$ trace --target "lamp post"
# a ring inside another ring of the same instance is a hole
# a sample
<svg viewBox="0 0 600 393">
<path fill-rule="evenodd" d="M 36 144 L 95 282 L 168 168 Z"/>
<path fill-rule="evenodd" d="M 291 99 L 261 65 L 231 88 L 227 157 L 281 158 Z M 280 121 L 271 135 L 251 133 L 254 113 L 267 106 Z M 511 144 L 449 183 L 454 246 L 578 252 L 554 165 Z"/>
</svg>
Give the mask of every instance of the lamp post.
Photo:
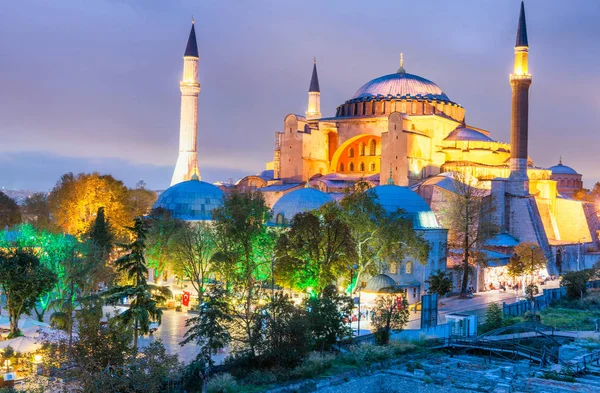
<svg viewBox="0 0 600 393">
<path fill-rule="evenodd" d="M 354 289 L 353 285 L 354 275 L 355 272 L 358 268 L 358 264 L 353 264 L 355 265 L 349 266 L 350 272 L 350 295 L 352 299 L 354 305 L 354 299 L 353 295 Z M 360 290 L 359 288 L 358 306 L 357 327 L 357 336 L 361 335 L 360 334 L 360 321 L 361 317 L 360 300 Z M 352 330 L 352 316 L 350 319 L 350 326 Z"/>
</svg>

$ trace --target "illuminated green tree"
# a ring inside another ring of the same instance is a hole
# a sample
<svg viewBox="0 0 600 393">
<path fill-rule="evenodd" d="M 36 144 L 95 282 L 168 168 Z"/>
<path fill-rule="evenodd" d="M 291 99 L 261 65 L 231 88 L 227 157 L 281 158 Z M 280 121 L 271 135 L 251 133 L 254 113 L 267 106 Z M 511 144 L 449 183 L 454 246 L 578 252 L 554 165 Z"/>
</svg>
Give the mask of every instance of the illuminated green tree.
<svg viewBox="0 0 600 393">
<path fill-rule="evenodd" d="M 328 285 L 333 283 L 347 272 L 347 266 L 356 260 L 356 245 L 349 226 L 343 221 L 341 211 L 335 202 L 325 205 L 317 211 L 300 213 L 292 218 L 289 230 L 282 233 L 279 238 L 276 249 L 277 261 L 275 267 L 276 279 L 284 286 L 299 291 L 305 291 L 309 288 L 320 292 Z"/>
<path fill-rule="evenodd" d="M 20 223 L 21 221 L 21 214 L 18 206 L 16 202 L 5 194 L 0 191 L 0 228 L 4 229 L 5 226 L 11 227 Z"/>
<path fill-rule="evenodd" d="M 183 230 L 186 224 L 182 221 L 171 217 L 170 212 L 162 208 L 157 208 L 152 210 L 147 219 L 149 226 L 146 257 L 149 267 L 155 270 L 155 278 L 160 276 L 164 270 L 174 265 L 174 249 L 175 239 L 179 231 Z"/>
<path fill-rule="evenodd" d="M 351 336 L 351 329 L 347 322 L 350 318 L 353 307 L 353 303 L 352 298 L 343 293 L 338 292 L 333 284 L 325 287 L 321 293 L 308 297 L 305 301 L 305 306 L 309 323 L 310 336 L 313 340 L 315 349 L 321 351 L 329 351 L 338 340 L 347 337 Z"/>
<path fill-rule="evenodd" d="M 173 239 L 172 252 L 172 269 L 176 275 L 189 279 L 192 285 L 197 292 L 199 297 L 199 301 L 202 302 L 202 297 L 209 277 L 212 258 L 216 251 L 216 242 L 214 230 L 211 224 L 203 223 L 187 224 L 186 222 L 175 235 Z"/>
<path fill-rule="evenodd" d="M 381 270 L 381 265 L 386 261 L 404 261 L 408 256 L 423 264 L 427 263 L 429 251 L 429 243 L 416 232 L 412 220 L 400 209 L 391 213 L 387 212 L 378 202 L 377 195 L 369 190 L 369 185 L 365 182 L 358 182 L 355 187 L 349 190 L 341 201 L 343 219 L 348 225 L 356 245 L 356 283 L 360 282 L 363 274 L 377 275 Z M 355 284 L 353 290 L 357 289 Z"/>
<path fill-rule="evenodd" d="M 166 300 L 171 294 L 167 287 L 152 285 L 147 282 L 148 271 L 146 266 L 144 254 L 146 249 L 147 228 L 145 223 L 141 217 L 137 217 L 134 221 L 134 227 L 128 227 L 134 239 L 131 243 L 118 245 L 127 253 L 114 262 L 119 272 L 125 273 L 130 283 L 123 285 L 118 285 L 109 289 L 104 295 L 108 304 L 116 305 L 124 298 L 128 298 L 130 302 L 129 308 L 116 317 L 127 323 L 133 323 L 133 350 L 137 352 L 138 335 L 143 334 L 148 334 L 150 323 L 154 321 L 160 324 L 162 315 L 162 311 L 158 305 Z"/>
<path fill-rule="evenodd" d="M 6 306 L 8 310 L 10 325 L 10 337 L 15 337 L 20 335 L 20 331 L 18 327 L 18 322 L 21 315 L 29 312 L 35 307 L 35 303 L 40 296 L 52 290 L 57 280 L 56 274 L 43 265 L 32 250 L 17 247 L 7 251 L 0 251 L 0 285 L 6 297 Z"/>
<path fill-rule="evenodd" d="M 260 337 L 260 330 L 256 331 L 256 323 L 261 317 L 256 306 L 259 302 L 264 301 L 266 284 L 271 272 L 272 255 L 274 243 L 274 233 L 265 224 L 270 217 L 270 209 L 266 206 L 262 192 L 234 193 L 225 197 L 222 207 L 213 210 L 216 250 L 212 260 L 214 270 L 230 289 L 233 304 L 230 330 L 232 337 L 232 349 L 237 352 L 248 352 L 253 358 L 258 355 L 257 347 Z"/>
</svg>

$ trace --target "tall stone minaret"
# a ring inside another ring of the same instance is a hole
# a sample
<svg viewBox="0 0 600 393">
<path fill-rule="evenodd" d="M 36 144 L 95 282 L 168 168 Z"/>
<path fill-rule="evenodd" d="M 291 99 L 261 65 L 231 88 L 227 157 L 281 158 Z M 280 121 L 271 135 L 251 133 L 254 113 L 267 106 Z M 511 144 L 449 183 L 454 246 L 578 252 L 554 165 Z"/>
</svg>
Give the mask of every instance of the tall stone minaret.
<svg viewBox="0 0 600 393">
<path fill-rule="evenodd" d="M 307 120 L 318 119 L 322 117 L 320 109 L 320 91 L 316 65 L 316 59 L 315 57 L 313 68 L 311 80 L 308 93 L 308 105 L 307 110 L 305 114 Z"/>
<path fill-rule="evenodd" d="M 183 59 L 184 59 L 183 76 L 180 83 L 181 99 L 180 130 L 179 154 L 171 182 L 172 185 L 195 178 L 199 179 L 200 173 L 197 158 L 197 136 L 198 114 L 198 95 L 200 91 L 200 85 L 198 82 L 198 63 L 199 57 L 194 25 L 194 21 L 192 19 L 192 25 Z"/>
<path fill-rule="evenodd" d="M 512 90 L 511 142 L 510 174 L 509 179 L 509 187 L 507 191 L 512 194 L 522 196 L 529 195 L 529 183 L 527 173 L 528 145 L 528 130 L 529 88 L 532 82 L 532 77 L 529 73 L 528 68 L 528 53 L 529 49 L 525 15 L 524 3 L 522 0 L 515 48 L 514 72 L 510 77 L 510 82 Z"/>
</svg>

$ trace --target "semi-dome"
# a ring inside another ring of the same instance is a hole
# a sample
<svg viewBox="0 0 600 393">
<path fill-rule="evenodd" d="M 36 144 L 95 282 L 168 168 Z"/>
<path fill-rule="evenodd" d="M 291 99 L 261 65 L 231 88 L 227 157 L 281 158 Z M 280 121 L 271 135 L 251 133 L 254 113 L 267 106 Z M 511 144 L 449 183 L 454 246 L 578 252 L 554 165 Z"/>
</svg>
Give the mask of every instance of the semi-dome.
<svg viewBox="0 0 600 393">
<path fill-rule="evenodd" d="M 409 96 L 413 97 L 420 96 L 425 99 L 433 100 L 450 101 L 448 97 L 436 83 L 419 76 L 407 73 L 401 68 L 399 72 L 387 75 L 371 80 L 361 87 L 351 99 L 357 99 L 381 96 L 385 97 L 389 95 L 403 97 Z"/>
<path fill-rule="evenodd" d="M 363 291 L 368 292 L 376 293 L 389 292 L 393 292 L 396 286 L 396 282 L 389 276 L 385 274 L 378 274 L 378 275 L 371 277 L 368 281 Z"/>
<path fill-rule="evenodd" d="M 377 197 L 377 202 L 389 213 L 395 212 L 401 208 L 409 218 L 413 221 L 415 229 L 439 229 L 441 228 L 437 221 L 435 215 L 425 200 L 415 192 L 406 187 L 394 185 L 381 185 L 368 190 Z"/>
<path fill-rule="evenodd" d="M 577 174 L 579 173 L 572 168 L 568 166 L 562 164 L 562 160 L 558 165 L 553 166 L 547 169 L 551 170 L 553 175 L 558 174 L 579 175 Z"/>
<path fill-rule="evenodd" d="M 334 201 L 332 196 L 316 189 L 310 188 L 301 188 L 284 195 L 274 204 L 272 211 L 273 211 L 272 222 L 279 224 L 289 223 L 296 214 L 318 209 L 328 203 Z"/>
<path fill-rule="evenodd" d="M 447 141 L 473 141 L 490 142 L 495 141 L 483 133 L 477 130 L 471 128 L 465 127 L 458 127 L 449 134 L 445 139 Z"/>
<path fill-rule="evenodd" d="M 217 187 L 209 183 L 194 179 L 173 185 L 163 192 L 160 195 L 153 207 L 160 208 L 170 211 L 173 217 L 179 219 L 189 221 L 212 220 L 212 210 L 223 205 L 223 199 L 224 193 Z"/>
</svg>

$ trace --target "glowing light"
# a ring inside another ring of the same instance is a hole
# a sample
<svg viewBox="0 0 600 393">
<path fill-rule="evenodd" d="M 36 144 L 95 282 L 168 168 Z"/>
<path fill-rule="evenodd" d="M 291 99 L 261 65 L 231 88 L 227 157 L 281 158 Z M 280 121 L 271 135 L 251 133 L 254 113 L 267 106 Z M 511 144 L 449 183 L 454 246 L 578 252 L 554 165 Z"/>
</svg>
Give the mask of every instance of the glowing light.
<svg viewBox="0 0 600 393">
<path fill-rule="evenodd" d="M 37 354 L 35 355 L 34 356 L 34 363 L 41 363 L 42 359 L 42 355 L 38 354 Z"/>
</svg>

